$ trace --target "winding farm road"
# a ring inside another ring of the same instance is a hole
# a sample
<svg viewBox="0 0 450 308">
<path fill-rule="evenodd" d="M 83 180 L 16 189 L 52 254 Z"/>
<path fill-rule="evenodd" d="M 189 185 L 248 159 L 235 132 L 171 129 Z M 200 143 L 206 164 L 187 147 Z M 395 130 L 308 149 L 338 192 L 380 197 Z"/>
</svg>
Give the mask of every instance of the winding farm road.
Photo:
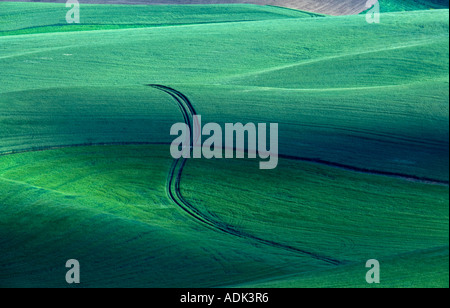
<svg viewBox="0 0 450 308">
<path fill-rule="evenodd" d="M 170 199 L 185 212 L 197 221 L 217 231 L 220 231 L 237 237 L 249 239 L 263 244 L 282 249 L 295 253 L 308 256 L 332 265 L 339 265 L 347 263 L 330 257 L 324 256 L 318 254 L 280 243 L 260 238 L 242 231 L 224 222 L 216 220 L 209 216 L 203 213 L 190 203 L 184 199 L 180 191 L 180 184 L 182 173 L 187 161 L 186 157 L 185 158 L 175 159 L 171 166 L 166 185 L 167 194 Z M 149 84 L 149 86 L 165 92 L 173 98 L 177 103 L 183 115 L 185 122 L 190 128 L 193 132 L 193 117 L 197 114 L 192 104 L 186 96 L 180 92 L 172 88 L 163 85 Z"/>
</svg>

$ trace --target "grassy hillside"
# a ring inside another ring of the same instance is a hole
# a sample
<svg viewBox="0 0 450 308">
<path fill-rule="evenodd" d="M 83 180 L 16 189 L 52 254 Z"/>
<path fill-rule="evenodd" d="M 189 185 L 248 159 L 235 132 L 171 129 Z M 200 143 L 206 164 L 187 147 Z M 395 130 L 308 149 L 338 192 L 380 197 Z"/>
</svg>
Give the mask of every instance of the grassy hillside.
<svg viewBox="0 0 450 308">
<path fill-rule="evenodd" d="M 209 215 L 222 222 L 250 234 L 279 243 L 287 244 L 346 262 L 367 261 L 372 255 L 375 259 L 448 244 L 448 227 L 445 222 L 448 218 L 448 187 L 430 186 L 377 176 L 361 174 L 308 164 L 283 160 L 275 171 L 254 171 L 256 163 L 216 161 L 199 161 L 195 160 L 188 163 L 182 178 L 182 194 L 198 208 Z M 221 178 L 233 178 L 231 183 Z"/>
<path fill-rule="evenodd" d="M 0 286 L 64 286 L 65 260 L 76 258 L 83 264 L 82 286 L 216 287 L 221 286 L 365 286 L 365 260 L 376 257 L 383 263 L 382 286 L 448 286 L 448 245 L 449 55 L 448 10 L 384 13 L 381 25 L 367 25 L 364 16 L 322 17 L 280 8 L 245 5 L 197 6 L 85 6 L 81 25 L 64 25 L 66 8 L 58 4 L 0 3 Z M 172 162 L 167 144 L 171 142 L 170 125 L 183 120 L 174 98 L 146 84 L 164 84 L 185 93 L 205 122 L 278 122 L 280 127 L 280 166 L 275 171 L 258 171 L 257 161 L 188 160 L 180 181 L 181 194 L 207 219 L 234 231 L 230 234 L 195 220 L 167 197 L 167 181 Z"/>
<path fill-rule="evenodd" d="M 448 276 L 449 268 L 448 246 L 444 247 L 422 251 L 415 251 L 414 253 L 396 256 L 391 258 L 383 259 L 383 283 L 388 282 L 391 288 L 419 288 L 423 287 L 432 288 L 441 288 L 449 285 L 449 280 Z M 368 285 L 361 277 L 365 276 L 364 263 L 358 264 L 331 270 L 325 270 L 311 274 L 293 275 L 247 284 L 238 285 L 242 287 L 265 288 L 274 288 L 279 287 L 286 288 L 299 287 L 306 288 L 323 287 L 334 288 L 355 287 L 362 288 L 375 287 L 372 285 Z"/>
<path fill-rule="evenodd" d="M 363 16 L 285 19 L 219 24 L 206 24 L 169 27 L 74 32 L 59 34 L 14 35 L 1 38 L 6 48 L 0 51 L 3 73 L 1 77 L 0 100 L 11 109 L 2 124 L 2 132 L 12 131 L 29 139 L 29 130 L 16 124 L 12 117 L 23 117 L 21 106 L 22 94 L 39 103 L 40 97 L 32 92 L 50 88 L 49 93 L 56 91 L 54 100 L 60 102 L 65 90 L 87 92 L 81 88 L 97 87 L 97 95 L 77 95 L 88 104 L 93 100 L 108 101 L 111 87 L 143 87 L 134 94 L 114 95 L 118 106 L 126 106 L 127 101 L 142 101 L 150 91 L 144 85 L 150 83 L 166 84 L 180 89 L 191 98 L 206 121 L 279 122 L 283 130 L 281 152 L 290 155 L 298 153 L 302 156 L 378 170 L 448 181 L 448 157 L 448 11 L 387 14 L 382 25 L 374 26 L 366 24 Z M 50 145 L 46 136 L 33 136 L 33 144 Z M 96 131 L 91 135 L 80 135 L 96 142 L 102 142 Z M 107 138 L 122 141 L 127 137 L 119 132 Z M 51 141 L 59 145 L 68 143 L 52 137 Z M 90 126 L 105 125 L 94 119 Z M 132 135 L 133 141 L 149 141 Z M 170 142 L 170 136 L 163 134 L 160 138 Z M 59 133 L 59 128 L 53 125 L 49 128 Z M 75 129 L 72 136 L 80 136 Z M 44 120 L 37 125 L 48 125 Z"/>
<path fill-rule="evenodd" d="M 233 238 L 206 228 L 194 221 L 166 198 L 165 182 L 171 161 L 167 147 L 135 146 L 72 148 L 12 155 L 0 157 L 0 188 L 1 193 L 0 237 L 1 259 L 0 287 L 65 287 L 65 264 L 68 255 L 79 260 L 83 267 L 82 287 L 184 287 L 189 286 L 210 287 L 243 282 L 291 273 L 292 267 L 307 270 L 322 268 L 326 266 L 309 258 L 287 253 L 281 256 L 278 250 L 270 247 L 256 246 L 242 239 Z"/>
<path fill-rule="evenodd" d="M 76 258 L 83 264 L 82 286 L 117 286 L 176 287 L 191 286 L 208 287 L 262 283 L 267 280 L 262 286 L 364 286 L 365 269 L 363 263 L 369 258 L 378 258 L 383 264 L 383 286 L 444 286 L 448 278 L 443 262 L 448 259 L 448 187 L 443 187 L 411 183 L 402 180 L 368 176 L 321 166 L 282 160 L 280 168 L 270 174 L 254 172 L 256 162 L 236 161 L 230 164 L 223 161 L 189 161 L 182 181 L 183 195 L 201 211 L 238 230 L 244 235 L 249 234 L 340 260 L 344 265 L 334 266 L 301 253 L 296 253 L 216 231 L 194 220 L 166 198 L 165 182 L 171 161 L 166 146 L 104 146 L 70 148 L 10 155 L 0 157 L 0 184 L 2 209 L 0 235 L 1 261 L 0 286 L 60 287 L 65 273 L 63 265 L 68 256 Z M 433 247 L 446 245 L 443 249 L 434 252 Z"/>
<path fill-rule="evenodd" d="M 65 3 L 60 4 L 44 3 L 30 3 L 0 2 L 0 36 L 9 35 L 75 31 L 80 31 L 134 28 L 211 23 L 242 22 L 246 21 L 310 17 L 319 15 L 276 7 L 268 7 L 252 5 L 212 5 L 208 6 L 200 5 L 172 6 L 159 5 L 157 6 L 101 5 L 82 4 L 81 24 L 67 24 Z"/>
<path fill-rule="evenodd" d="M 198 5 L 206 4 L 210 5 L 219 4 L 235 4 L 239 3 L 278 6 L 319 13 L 331 15 L 345 15 L 356 14 L 365 9 L 365 1 L 357 0 L 286 0 L 282 1 L 276 0 L 84 0 L 81 4 L 130 4 L 139 5 L 143 4 L 150 5 L 170 5 L 174 4 L 181 5 L 189 5 L 193 4 Z M 45 2 L 60 3 L 64 3 L 67 1 L 61 0 L 44 0 Z M 36 0 L 17 0 L 21 2 L 30 2 Z"/>
<path fill-rule="evenodd" d="M 58 88 L 13 92 L 1 95 L 3 113 L 1 117 L 2 121 L 0 152 L 6 153 L 15 151 L 37 149 L 52 146 L 80 144 L 103 143 L 152 142 L 156 143 L 167 142 L 166 133 L 175 122 L 179 121 L 178 107 L 172 100 L 161 92 L 144 86 L 112 87 L 98 87 Z"/>
<path fill-rule="evenodd" d="M 409 11 L 420 10 L 441 9 L 449 9 L 449 0 L 379 0 L 380 6 L 380 12 L 388 12 Z"/>
</svg>

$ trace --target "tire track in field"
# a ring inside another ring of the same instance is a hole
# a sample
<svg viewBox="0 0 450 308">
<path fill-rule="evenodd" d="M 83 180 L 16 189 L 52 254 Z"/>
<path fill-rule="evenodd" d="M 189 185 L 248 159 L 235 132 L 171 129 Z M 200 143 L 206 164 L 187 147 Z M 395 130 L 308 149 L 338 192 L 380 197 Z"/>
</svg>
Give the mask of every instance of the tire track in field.
<svg viewBox="0 0 450 308">
<path fill-rule="evenodd" d="M 182 173 L 187 161 L 186 157 L 185 158 L 175 159 L 171 166 L 166 184 L 166 191 L 169 198 L 186 213 L 197 221 L 217 231 L 217 230 L 236 237 L 249 239 L 272 247 L 279 248 L 295 253 L 311 257 L 329 264 L 336 265 L 346 264 L 345 262 L 329 257 L 320 255 L 316 253 L 307 251 L 288 245 L 264 239 L 241 231 L 230 225 L 212 218 L 202 212 L 183 198 L 180 189 L 180 184 Z M 193 116 L 197 114 L 192 104 L 186 96 L 180 92 L 172 88 L 166 86 L 154 84 L 149 84 L 150 87 L 163 91 L 172 97 L 177 103 L 183 115 L 184 121 L 193 132 Z"/>
</svg>

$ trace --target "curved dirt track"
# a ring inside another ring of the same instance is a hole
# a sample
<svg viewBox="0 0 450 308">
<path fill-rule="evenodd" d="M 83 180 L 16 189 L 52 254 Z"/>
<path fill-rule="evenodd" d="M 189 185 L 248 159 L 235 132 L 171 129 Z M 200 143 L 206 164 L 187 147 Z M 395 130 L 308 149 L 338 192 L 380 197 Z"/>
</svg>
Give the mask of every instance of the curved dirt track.
<svg viewBox="0 0 450 308">
<path fill-rule="evenodd" d="M 213 229 L 235 236 L 252 240 L 263 244 L 308 256 L 332 265 L 340 265 L 346 263 L 329 257 L 323 256 L 287 245 L 263 239 L 241 231 L 232 226 L 220 221 L 214 219 L 203 213 L 194 206 L 184 199 L 180 191 L 180 183 L 183 169 L 187 161 L 186 157 L 174 160 L 171 166 L 166 185 L 166 189 L 169 199 L 197 221 Z M 150 84 L 149 86 L 165 92 L 174 98 L 183 114 L 185 122 L 192 130 L 193 116 L 197 114 L 189 99 L 179 91 L 163 85 Z"/>
<path fill-rule="evenodd" d="M 288 0 L 284 1 L 276 0 L 129 0 L 80 0 L 80 4 L 151 4 L 155 5 L 168 4 L 213 4 L 242 3 L 264 5 L 270 5 L 296 9 L 301 10 L 330 15 L 347 15 L 358 14 L 366 9 L 366 0 Z M 46 2 L 65 3 L 65 0 L 19 0 L 19 2 Z"/>
</svg>

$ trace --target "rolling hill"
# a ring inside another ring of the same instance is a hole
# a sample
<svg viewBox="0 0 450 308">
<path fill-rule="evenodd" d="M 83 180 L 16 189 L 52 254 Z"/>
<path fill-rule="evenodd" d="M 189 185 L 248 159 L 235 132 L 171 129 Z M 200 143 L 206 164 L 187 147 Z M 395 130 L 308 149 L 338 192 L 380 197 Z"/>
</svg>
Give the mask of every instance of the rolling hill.
<svg viewBox="0 0 450 308">
<path fill-rule="evenodd" d="M 178 4 L 189 5 L 193 4 L 197 5 L 214 4 L 252 4 L 277 6 L 330 15 L 350 15 L 359 13 L 367 10 L 367 1 L 363 0 L 290 0 L 281 2 L 276 0 L 168 0 L 164 1 L 158 0 L 84 0 L 82 4 L 111 4 L 156 5 L 163 5 Z M 380 0 L 380 7 L 382 12 L 421 10 L 436 9 L 449 9 L 449 0 Z M 18 0 L 25 2 L 37 2 L 60 3 L 67 2 L 63 0 L 47 0 L 43 1 L 29 0 Z"/>
<path fill-rule="evenodd" d="M 111 0 L 84 0 L 82 4 L 111 4 L 156 5 L 169 5 L 173 4 L 178 5 L 190 5 L 233 4 L 247 4 L 268 5 L 277 6 L 312 12 L 331 15 L 342 15 L 357 14 L 364 10 L 366 1 L 362 0 L 289 0 L 285 1 L 269 0 L 165 0 Z M 43 2 L 56 3 L 65 3 L 65 0 L 47 0 Z M 42 2 L 40 1 L 33 1 L 23 0 L 26 2 Z"/>
<path fill-rule="evenodd" d="M 277 7 L 239 4 L 231 5 L 158 6 L 84 5 L 81 25 L 64 25 L 66 8 L 61 4 L 0 2 L 0 287 L 66 287 L 64 262 L 73 257 L 81 262 L 83 287 L 221 287 L 228 286 L 273 287 L 365 287 L 366 259 L 379 259 L 383 267 L 382 287 L 448 287 L 448 187 L 449 115 L 448 68 L 449 60 L 448 9 L 384 12 L 382 24 L 368 25 L 362 15 L 332 17 Z M 276 122 L 280 127 L 280 165 L 273 171 L 259 171 L 255 160 L 186 160 L 181 167 L 169 156 L 170 125 L 184 120 L 176 99 L 150 84 L 164 85 L 183 94 L 207 123 Z"/>
<path fill-rule="evenodd" d="M 397 0 L 380 0 L 380 11 L 383 12 L 411 11 L 418 10 L 442 9 L 449 9 L 449 0 L 401 0 L 403 1 Z"/>
</svg>

